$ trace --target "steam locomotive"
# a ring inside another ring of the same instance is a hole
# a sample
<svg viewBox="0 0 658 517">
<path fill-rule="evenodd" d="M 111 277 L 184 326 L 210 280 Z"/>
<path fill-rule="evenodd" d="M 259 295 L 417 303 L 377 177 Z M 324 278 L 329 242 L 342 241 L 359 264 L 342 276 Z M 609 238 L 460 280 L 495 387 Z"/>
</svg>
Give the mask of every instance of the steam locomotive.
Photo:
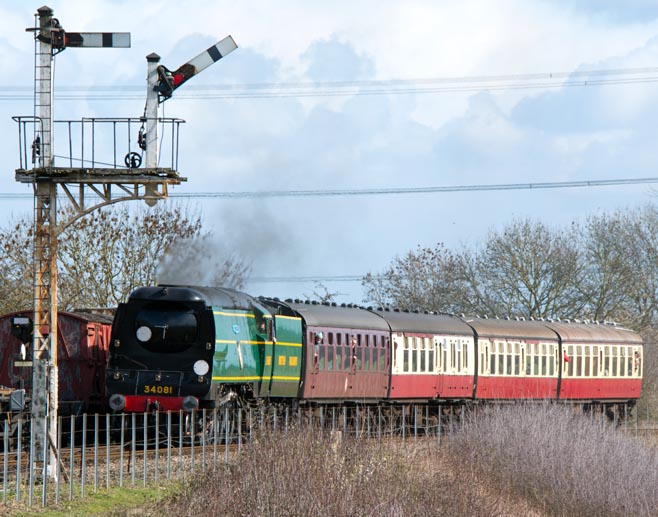
<svg viewBox="0 0 658 517">
<path fill-rule="evenodd" d="M 637 333 L 610 323 L 545 320 L 467 318 L 453 315 L 366 308 L 355 306 L 254 297 L 228 288 L 168 286 L 138 288 L 117 310 L 113 325 L 105 381 L 111 409 L 117 412 L 139 412 L 212 408 L 232 403 L 246 405 L 264 402 L 297 405 L 410 403 L 456 405 L 468 402 L 542 399 L 611 407 L 633 406 L 641 394 L 643 367 L 643 342 Z"/>
</svg>

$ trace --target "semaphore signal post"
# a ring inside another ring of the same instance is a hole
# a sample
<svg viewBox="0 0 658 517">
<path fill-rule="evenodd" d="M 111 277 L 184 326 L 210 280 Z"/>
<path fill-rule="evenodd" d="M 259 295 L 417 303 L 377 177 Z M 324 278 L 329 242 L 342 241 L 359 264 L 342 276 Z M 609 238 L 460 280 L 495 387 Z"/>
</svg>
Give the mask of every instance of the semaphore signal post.
<svg viewBox="0 0 658 517">
<path fill-rule="evenodd" d="M 67 32 L 53 15 L 53 10 L 45 5 L 37 10 L 34 27 L 26 29 L 35 36 L 34 115 L 13 117 L 19 128 L 20 165 L 15 174 L 16 181 L 34 185 L 34 308 L 32 352 L 32 409 L 30 471 L 31 475 L 41 468 L 43 478 L 56 476 L 58 458 L 57 443 L 58 378 L 57 359 L 58 342 L 57 327 L 57 242 L 63 230 L 74 221 L 101 207 L 123 201 L 141 199 L 151 206 L 168 195 L 168 188 L 187 180 L 178 173 L 178 146 L 179 130 L 183 120 L 172 118 L 158 118 L 158 105 L 171 97 L 174 91 L 186 81 L 236 48 L 233 38 L 228 36 L 173 72 L 159 64 L 159 55 L 151 53 L 147 57 L 147 80 L 146 105 L 143 116 L 132 118 L 84 118 L 80 120 L 53 121 L 53 89 L 52 64 L 55 56 L 68 48 L 130 48 L 130 33 Z M 58 192 L 62 192 L 73 209 L 66 220 L 58 221 Z M 54 136 L 65 141 L 67 150 L 63 155 L 54 155 Z M 165 134 L 158 136 L 158 125 Z"/>
</svg>

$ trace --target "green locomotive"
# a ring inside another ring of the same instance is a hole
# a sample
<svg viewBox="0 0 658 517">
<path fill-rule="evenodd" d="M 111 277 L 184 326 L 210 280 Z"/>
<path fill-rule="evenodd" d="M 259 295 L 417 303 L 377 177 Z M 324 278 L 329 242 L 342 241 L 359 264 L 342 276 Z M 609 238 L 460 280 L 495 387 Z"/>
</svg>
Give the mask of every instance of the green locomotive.
<svg viewBox="0 0 658 517">
<path fill-rule="evenodd" d="M 138 412 L 156 410 L 176 411 L 209 408 L 234 400 L 245 402 L 260 398 L 298 397 L 302 367 L 302 320 L 282 304 L 273 302 L 268 305 L 246 294 L 227 288 L 159 286 L 139 288 L 132 293 L 128 301 L 118 307 L 113 327 L 106 378 L 110 407 L 115 411 Z"/>
</svg>

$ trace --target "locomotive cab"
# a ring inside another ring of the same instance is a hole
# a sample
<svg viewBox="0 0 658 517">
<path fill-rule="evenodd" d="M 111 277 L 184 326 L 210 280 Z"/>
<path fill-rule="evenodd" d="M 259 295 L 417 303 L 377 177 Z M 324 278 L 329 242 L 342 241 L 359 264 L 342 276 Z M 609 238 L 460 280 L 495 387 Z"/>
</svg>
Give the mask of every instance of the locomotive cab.
<svg viewBox="0 0 658 517">
<path fill-rule="evenodd" d="M 211 386 L 213 357 L 215 346 L 213 313 L 201 295 L 193 289 L 176 287 L 144 287 L 133 292 L 126 303 L 119 305 L 112 330 L 112 336 L 106 373 L 106 384 L 110 406 L 115 411 L 190 410 L 209 406 L 204 400 Z"/>
</svg>

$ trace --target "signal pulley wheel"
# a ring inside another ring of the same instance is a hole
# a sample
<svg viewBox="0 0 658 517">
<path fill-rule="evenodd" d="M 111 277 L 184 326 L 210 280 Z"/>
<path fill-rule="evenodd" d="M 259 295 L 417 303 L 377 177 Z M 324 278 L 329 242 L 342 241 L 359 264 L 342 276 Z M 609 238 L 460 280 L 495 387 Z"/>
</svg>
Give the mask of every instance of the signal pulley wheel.
<svg viewBox="0 0 658 517">
<path fill-rule="evenodd" d="M 124 162 L 126 167 L 133 169 L 139 168 L 142 162 L 142 158 L 141 155 L 135 152 L 129 152 L 125 157 Z"/>
</svg>

